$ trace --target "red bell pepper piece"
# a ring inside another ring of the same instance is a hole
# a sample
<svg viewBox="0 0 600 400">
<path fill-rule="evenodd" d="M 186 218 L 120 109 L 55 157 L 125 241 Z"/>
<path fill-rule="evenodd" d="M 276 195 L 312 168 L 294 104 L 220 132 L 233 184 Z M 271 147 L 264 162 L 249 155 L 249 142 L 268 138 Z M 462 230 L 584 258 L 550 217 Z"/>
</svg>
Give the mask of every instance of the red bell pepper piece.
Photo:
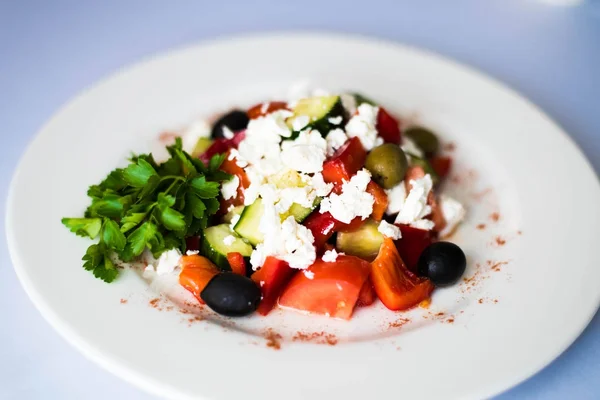
<svg viewBox="0 0 600 400">
<path fill-rule="evenodd" d="M 401 134 L 400 129 L 399 122 L 387 112 L 384 108 L 380 107 L 378 112 L 377 119 L 376 128 L 379 134 L 386 143 L 392 143 L 400 145 L 401 141 Z"/>
<path fill-rule="evenodd" d="M 371 217 L 377 221 L 381 221 L 386 210 L 388 205 L 388 197 L 383 188 L 373 181 L 370 181 L 365 191 L 369 193 L 374 197 L 375 201 L 373 207 L 373 211 Z"/>
<path fill-rule="evenodd" d="M 324 163 L 322 172 L 325 182 L 330 183 L 334 183 L 336 187 L 334 190 L 339 191 L 344 180 L 348 181 L 358 171 L 363 168 L 365 163 L 367 154 L 358 137 L 354 137 L 349 140 L 339 149 L 335 153 L 332 158 Z"/>
<path fill-rule="evenodd" d="M 268 102 L 266 107 L 263 105 L 266 103 L 260 103 L 252 107 L 247 111 L 247 115 L 249 119 L 255 119 L 260 117 L 282 109 L 287 109 L 287 102 L 275 101 L 273 102 Z"/>
<path fill-rule="evenodd" d="M 374 290 L 373 285 L 369 277 L 363 285 L 359 294 L 358 303 L 357 301 L 357 306 L 368 306 L 374 303 L 377 296 Z"/>
<path fill-rule="evenodd" d="M 339 255 L 335 262 L 325 262 L 319 259 L 306 270 L 312 273 L 311 279 L 303 273 L 299 273 L 294 276 L 280 297 L 279 304 L 284 307 L 337 318 L 350 319 L 361 290 L 369 276 L 371 266 L 368 262 L 357 257 L 345 255 Z"/>
<path fill-rule="evenodd" d="M 287 263 L 269 255 L 262 267 L 251 275 L 251 279 L 259 285 L 262 293 L 262 299 L 257 310 L 259 314 L 265 316 L 271 311 L 284 288 L 295 272 Z"/>
<path fill-rule="evenodd" d="M 220 167 L 221 170 L 229 174 L 234 175 L 238 177 L 240 183 L 237 190 L 237 196 L 231 199 L 226 200 L 222 199 L 220 213 L 226 213 L 230 205 L 238 206 L 244 204 L 244 190 L 250 186 L 250 181 L 246 173 L 243 168 L 239 167 L 234 160 L 229 160 L 229 149 L 227 155 Z"/>
<path fill-rule="evenodd" d="M 399 225 L 401 231 L 402 237 L 395 242 L 399 253 L 407 266 L 412 271 L 416 271 L 418 260 L 421 254 L 433 241 L 433 232 L 431 231 L 414 228 L 408 225 Z"/>
<path fill-rule="evenodd" d="M 231 148 L 237 148 L 239 144 L 245 137 L 245 129 L 236 133 L 233 138 L 229 139 L 224 138 L 216 139 L 206 151 L 199 157 L 206 166 L 213 155 L 225 153 Z"/>
<path fill-rule="evenodd" d="M 429 161 L 433 169 L 436 173 L 441 179 L 445 178 L 449 174 L 452 164 L 452 158 L 445 156 L 433 156 Z"/>
<path fill-rule="evenodd" d="M 231 252 L 227 254 L 227 259 L 231 268 L 232 272 L 241 275 L 246 276 L 246 264 L 244 258 L 241 253 L 237 252 Z"/>
<path fill-rule="evenodd" d="M 414 306 L 430 297 L 434 287 L 430 280 L 416 275 L 407 269 L 392 239 L 385 238 L 377 257 L 372 263 L 371 278 L 376 292 L 379 298 L 386 307 L 391 310 L 404 310 Z"/>
<path fill-rule="evenodd" d="M 315 211 L 309 215 L 309 216 L 303 223 L 312 233 L 315 239 L 314 244 L 319 254 L 324 249 L 327 241 L 332 237 L 334 233 L 342 231 L 345 232 L 353 231 L 359 228 L 363 222 L 360 217 L 355 218 L 348 224 L 336 220 L 329 212 L 321 213 L 319 211 Z"/>
<path fill-rule="evenodd" d="M 181 271 L 179 277 L 179 281 L 180 285 L 193 294 L 201 304 L 205 304 L 200 295 L 203 290 L 213 277 L 219 273 L 220 271 L 211 261 L 204 257 L 197 255 L 191 255 L 187 256 L 182 256 L 180 261 Z"/>
</svg>

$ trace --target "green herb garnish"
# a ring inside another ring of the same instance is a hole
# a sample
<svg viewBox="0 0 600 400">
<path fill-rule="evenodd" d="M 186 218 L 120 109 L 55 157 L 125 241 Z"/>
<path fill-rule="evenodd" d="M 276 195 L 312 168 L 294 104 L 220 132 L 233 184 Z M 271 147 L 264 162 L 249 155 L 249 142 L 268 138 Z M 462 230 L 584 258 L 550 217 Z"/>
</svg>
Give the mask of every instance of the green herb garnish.
<svg viewBox="0 0 600 400">
<path fill-rule="evenodd" d="M 174 248 L 185 251 L 187 237 L 198 235 L 207 225 L 208 217 L 216 213 L 220 205 L 218 200 L 220 183 L 231 177 L 219 169 L 226 155 L 214 155 L 207 166 L 182 150 L 181 140 L 177 139 L 174 145 L 167 148 L 171 158 L 162 164 L 156 164 L 151 154 L 133 155 L 127 167 L 113 170 L 102 182 L 89 188 L 87 194 L 93 200 L 82 218 L 63 218 L 62 223 L 74 234 L 100 240 L 88 248 L 83 258 L 83 267 L 105 282 L 112 282 L 119 272 L 110 259 L 113 252 L 124 262 L 130 262 L 147 248 L 157 257 L 165 251 Z"/>
</svg>

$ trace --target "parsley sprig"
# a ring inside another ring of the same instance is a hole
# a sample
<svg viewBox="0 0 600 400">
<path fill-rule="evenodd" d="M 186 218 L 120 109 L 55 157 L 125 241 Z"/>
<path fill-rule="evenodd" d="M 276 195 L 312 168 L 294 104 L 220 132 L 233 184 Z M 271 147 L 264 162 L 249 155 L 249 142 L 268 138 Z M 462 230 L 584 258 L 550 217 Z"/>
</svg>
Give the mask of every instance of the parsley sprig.
<svg viewBox="0 0 600 400">
<path fill-rule="evenodd" d="M 156 258 L 165 251 L 174 248 L 185 251 L 187 237 L 198 235 L 207 226 L 208 218 L 217 212 L 220 206 L 218 199 L 220 182 L 230 179 L 229 175 L 219 169 L 226 155 L 214 155 L 207 166 L 199 159 L 194 158 L 182 150 L 181 140 L 179 138 L 174 145 L 167 147 L 170 157 L 165 163 L 157 164 L 150 153 L 132 156 L 128 167 L 115 169 L 100 183 L 89 188 L 87 193 L 92 201 L 82 218 L 63 218 L 62 223 L 72 232 L 80 236 L 98 239 L 98 243 L 90 245 L 83 258 L 85 269 L 93 272 L 96 277 L 111 283 L 119 274 L 110 256 L 116 254 L 121 261 L 130 262 L 148 248 Z"/>
</svg>

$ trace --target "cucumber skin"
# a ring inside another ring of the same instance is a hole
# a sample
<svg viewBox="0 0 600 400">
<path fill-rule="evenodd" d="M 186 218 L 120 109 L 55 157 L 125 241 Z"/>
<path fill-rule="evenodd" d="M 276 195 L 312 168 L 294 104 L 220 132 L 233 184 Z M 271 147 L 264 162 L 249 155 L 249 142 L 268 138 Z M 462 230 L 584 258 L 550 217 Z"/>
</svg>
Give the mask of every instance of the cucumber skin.
<svg viewBox="0 0 600 400">
<path fill-rule="evenodd" d="M 313 129 L 319 131 L 321 135 L 325 137 L 329 131 L 334 129 L 338 127 L 343 127 L 346 120 L 345 115 L 345 111 L 340 98 L 339 99 L 339 95 L 337 100 L 328 112 L 322 117 L 315 121 L 310 121 L 307 126 L 301 130 L 309 129 Z M 332 117 L 336 117 L 338 116 L 342 116 L 343 120 L 340 125 L 333 125 L 327 120 Z M 290 139 L 294 139 L 298 137 L 300 131 L 296 131 L 292 130 L 292 135 Z"/>
<path fill-rule="evenodd" d="M 232 271 L 228 261 L 226 257 L 222 255 L 211 247 L 210 243 L 209 243 L 203 235 L 201 242 L 200 249 L 200 253 L 214 263 L 217 267 L 223 271 Z"/>
</svg>

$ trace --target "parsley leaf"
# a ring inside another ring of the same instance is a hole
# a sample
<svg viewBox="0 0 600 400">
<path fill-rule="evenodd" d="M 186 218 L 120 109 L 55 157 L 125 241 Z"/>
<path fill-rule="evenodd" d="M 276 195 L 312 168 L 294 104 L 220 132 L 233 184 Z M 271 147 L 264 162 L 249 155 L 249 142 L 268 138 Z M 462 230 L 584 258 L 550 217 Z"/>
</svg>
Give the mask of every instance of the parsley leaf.
<svg viewBox="0 0 600 400">
<path fill-rule="evenodd" d="M 102 225 L 102 218 L 63 218 L 61 221 L 69 230 L 79 236 L 88 237 L 92 239 L 96 238 L 100 232 Z"/>
<path fill-rule="evenodd" d="M 84 268 L 106 282 L 111 282 L 118 276 L 118 270 L 112 261 L 116 258 L 126 262 L 132 261 L 148 249 L 156 258 L 165 251 L 174 248 L 185 250 L 187 237 L 198 234 L 207 226 L 208 218 L 219 210 L 220 183 L 231 176 L 219 169 L 226 155 L 215 155 L 207 165 L 183 151 L 181 139 L 177 139 L 174 145 L 166 147 L 171 157 L 165 163 L 157 164 L 151 154 L 132 155 L 126 167 L 114 169 L 98 184 L 90 186 L 87 193 L 91 201 L 82 218 L 63 218 L 62 223 L 72 232 L 80 236 L 98 239 L 97 243 L 90 245 L 82 259 Z"/>
</svg>

